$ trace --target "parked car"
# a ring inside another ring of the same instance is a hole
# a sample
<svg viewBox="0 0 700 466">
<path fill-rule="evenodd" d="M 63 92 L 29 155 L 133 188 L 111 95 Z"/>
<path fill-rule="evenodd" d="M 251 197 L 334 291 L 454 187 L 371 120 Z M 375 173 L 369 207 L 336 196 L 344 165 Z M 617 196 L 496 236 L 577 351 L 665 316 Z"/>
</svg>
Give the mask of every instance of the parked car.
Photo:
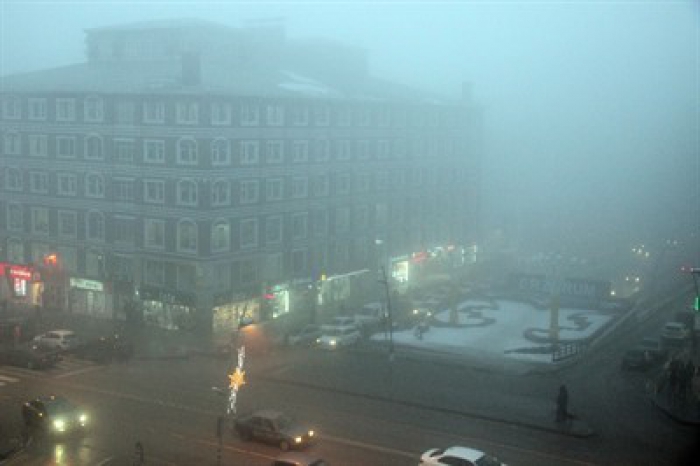
<svg viewBox="0 0 700 466">
<path fill-rule="evenodd" d="M 311 444 L 315 436 L 315 431 L 304 425 L 298 424 L 289 417 L 279 411 L 269 410 L 263 410 L 237 418 L 233 426 L 242 440 L 254 440 L 266 443 L 277 445 L 284 451 L 294 448 L 302 448 Z"/>
<path fill-rule="evenodd" d="M 647 338 L 643 338 L 638 346 L 647 350 L 654 361 L 654 362 L 658 362 L 663 361 L 668 358 L 668 351 L 665 347 L 660 339 L 648 337 Z"/>
<path fill-rule="evenodd" d="M 81 431 L 86 428 L 88 421 L 88 417 L 85 411 L 65 398 L 60 396 L 53 395 L 45 397 L 40 397 L 26 402 L 22 407 L 22 415 L 25 427 L 32 433 L 54 434 L 62 434 Z"/>
<path fill-rule="evenodd" d="M 345 325 L 347 326 L 331 327 L 325 327 L 323 330 L 323 335 L 316 340 L 319 347 L 326 349 L 336 349 L 341 347 L 345 347 L 357 344 L 361 339 L 361 335 L 359 329 L 354 325 Z"/>
<path fill-rule="evenodd" d="M 75 348 L 79 345 L 79 340 L 76 334 L 72 330 L 59 329 L 49 331 L 34 337 L 33 341 L 40 346 L 46 348 L 60 350 L 70 350 Z"/>
<path fill-rule="evenodd" d="M 292 345 L 308 345 L 312 344 L 322 335 L 322 331 L 320 326 L 312 324 L 309 324 L 288 336 L 288 343 Z"/>
<path fill-rule="evenodd" d="M 57 351 L 43 348 L 35 344 L 25 344 L 17 347 L 0 350 L 0 364 L 3 364 L 35 370 L 52 368 L 61 359 Z"/>
<path fill-rule="evenodd" d="M 661 337 L 669 342 L 676 343 L 684 343 L 688 340 L 690 336 L 690 332 L 687 326 L 680 322 L 667 322 L 664 326 L 661 332 Z"/>
<path fill-rule="evenodd" d="M 272 466 L 331 466 L 327 462 L 315 455 L 309 454 L 302 452 L 285 452 L 280 455 L 273 461 Z"/>
<path fill-rule="evenodd" d="M 434 466 L 438 465 L 461 466 L 506 466 L 495 457 L 481 451 L 471 448 L 459 446 L 453 446 L 445 449 L 431 449 L 422 454 L 420 460 L 420 466 Z"/>
<path fill-rule="evenodd" d="M 331 321 L 331 322 L 322 326 L 322 330 L 339 327 L 356 326 L 356 322 L 354 317 L 346 316 L 335 316 Z"/>
<path fill-rule="evenodd" d="M 89 340 L 76 348 L 75 352 L 77 356 L 97 362 L 102 363 L 108 363 L 114 361 L 127 361 L 132 358 L 134 351 L 133 344 L 126 338 L 118 334 L 111 334 L 113 335 L 103 336 Z"/>
<path fill-rule="evenodd" d="M 654 360 L 651 355 L 649 350 L 640 347 L 636 347 L 626 351 L 623 357 L 622 364 L 622 369 L 636 369 L 645 370 L 652 366 Z"/>
</svg>

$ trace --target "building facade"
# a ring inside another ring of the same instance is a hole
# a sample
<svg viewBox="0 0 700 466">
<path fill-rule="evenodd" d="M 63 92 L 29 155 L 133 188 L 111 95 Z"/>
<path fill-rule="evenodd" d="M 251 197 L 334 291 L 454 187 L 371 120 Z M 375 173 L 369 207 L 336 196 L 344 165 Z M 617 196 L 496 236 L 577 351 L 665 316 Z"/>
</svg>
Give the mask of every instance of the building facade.
<svg viewBox="0 0 700 466">
<path fill-rule="evenodd" d="M 334 44 L 288 40 L 279 26 L 236 29 L 195 21 L 134 24 L 86 31 L 87 62 L 2 78 L 1 138 L 0 261 L 17 270 L 37 270 L 21 293 L 6 287 L 4 299 L 104 318 L 138 319 L 161 327 L 225 331 L 244 319 L 262 320 L 346 301 L 354 296 L 363 299 L 377 293 L 375 271 L 383 266 L 398 283 L 410 282 L 409 267 L 438 251 L 458 256 L 478 235 L 481 111 L 467 99 L 452 103 L 369 76 L 363 51 Z"/>
</svg>

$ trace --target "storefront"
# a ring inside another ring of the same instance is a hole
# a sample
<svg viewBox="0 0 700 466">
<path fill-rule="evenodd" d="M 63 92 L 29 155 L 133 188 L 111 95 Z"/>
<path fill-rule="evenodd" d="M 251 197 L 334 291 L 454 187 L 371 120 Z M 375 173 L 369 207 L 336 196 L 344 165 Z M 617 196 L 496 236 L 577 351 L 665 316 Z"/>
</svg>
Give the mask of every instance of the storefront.
<svg viewBox="0 0 700 466">
<path fill-rule="evenodd" d="M 401 256 L 397 257 L 390 258 L 391 268 L 391 276 L 394 281 L 398 283 L 404 283 L 408 282 L 409 278 L 409 263 L 408 256 Z"/>
<path fill-rule="evenodd" d="M 229 293 L 225 293 L 214 298 L 214 303 L 212 321 L 212 327 L 214 335 L 219 335 L 223 334 L 228 335 L 232 332 L 237 330 L 240 326 L 250 323 L 255 323 L 260 321 L 260 298 L 251 294 L 237 293 L 233 294 Z"/>
<path fill-rule="evenodd" d="M 290 288 L 288 283 L 267 286 L 263 295 L 263 307 L 262 311 L 264 320 L 271 319 L 275 319 L 290 312 Z"/>
<path fill-rule="evenodd" d="M 80 278 L 70 278 L 69 306 L 72 312 L 98 318 L 110 318 L 112 313 L 108 311 L 106 290 L 103 282 L 99 281 Z"/>
<path fill-rule="evenodd" d="M 21 306 L 32 306 L 41 303 L 42 286 L 33 267 L 28 265 L 12 264 L 4 262 L 0 264 L 0 300 L 3 302 L 17 304 Z"/>
<path fill-rule="evenodd" d="M 172 330 L 194 330 L 197 320 L 195 315 L 196 311 L 196 303 L 194 295 L 180 291 L 149 287 L 140 287 L 138 293 L 141 300 L 143 313 L 143 320 L 145 324 Z"/>
</svg>

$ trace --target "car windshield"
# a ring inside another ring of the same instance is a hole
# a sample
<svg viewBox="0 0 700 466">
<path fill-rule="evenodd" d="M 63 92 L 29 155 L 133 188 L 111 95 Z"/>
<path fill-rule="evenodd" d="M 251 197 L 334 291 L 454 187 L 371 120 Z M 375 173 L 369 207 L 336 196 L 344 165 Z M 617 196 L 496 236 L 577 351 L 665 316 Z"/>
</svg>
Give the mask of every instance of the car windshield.
<svg viewBox="0 0 700 466">
<path fill-rule="evenodd" d="M 279 430 L 285 430 L 289 428 L 292 424 L 292 419 L 288 416 L 284 415 L 280 415 L 275 419 L 275 423 Z"/>
<path fill-rule="evenodd" d="M 54 400 L 45 402 L 47 412 L 52 416 L 65 414 L 73 412 L 76 408 L 73 404 L 68 401 L 64 399 L 59 398 Z"/>
</svg>

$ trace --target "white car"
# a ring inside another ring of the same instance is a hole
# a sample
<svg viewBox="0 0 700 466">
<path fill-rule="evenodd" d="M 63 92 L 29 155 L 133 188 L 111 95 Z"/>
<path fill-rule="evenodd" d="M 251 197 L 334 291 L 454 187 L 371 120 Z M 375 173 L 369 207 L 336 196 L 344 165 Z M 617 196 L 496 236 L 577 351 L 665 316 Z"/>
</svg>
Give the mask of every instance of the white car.
<svg viewBox="0 0 700 466">
<path fill-rule="evenodd" d="M 356 326 L 355 318 L 346 316 L 338 316 L 333 318 L 333 320 L 328 324 L 323 325 L 322 327 L 323 331 L 337 327 Z"/>
<path fill-rule="evenodd" d="M 445 449 L 432 449 L 427 451 L 421 455 L 420 461 L 420 466 L 437 466 L 441 465 L 452 466 L 505 466 L 505 464 L 500 462 L 497 458 L 475 449 L 459 446 L 453 446 Z"/>
<path fill-rule="evenodd" d="M 44 348 L 59 350 L 69 350 L 78 346 L 79 341 L 77 336 L 72 330 L 59 329 L 57 330 L 52 330 L 39 335 L 35 336 L 33 340 L 36 344 Z"/>
<path fill-rule="evenodd" d="M 345 347 L 357 344 L 360 341 L 361 337 L 360 333 L 357 327 L 353 325 L 348 325 L 350 326 L 325 327 L 323 331 L 323 335 L 317 339 L 317 344 L 320 348 L 329 349 L 336 349 L 341 347 Z"/>
<path fill-rule="evenodd" d="M 381 303 L 376 302 L 366 304 L 357 312 L 354 315 L 355 324 L 362 327 L 367 326 L 376 326 L 383 322 L 387 318 L 387 313 Z"/>
<path fill-rule="evenodd" d="M 661 337 L 665 339 L 678 342 L 682 342 L 686 340 L 690 337 L 690 331 L 684 323 L 680 322 L 667 322 L 664 326 L 661 332 Z"/>
<path fill-rule="evenodd" d="M 288 340 L 289 344 L 294 345 L 305 345 L 312 344 L 322 335 L 322 331 L 320 326 L 312 324 L 309 324 L 294 333 L 290 334 Z"/>
</svg>

